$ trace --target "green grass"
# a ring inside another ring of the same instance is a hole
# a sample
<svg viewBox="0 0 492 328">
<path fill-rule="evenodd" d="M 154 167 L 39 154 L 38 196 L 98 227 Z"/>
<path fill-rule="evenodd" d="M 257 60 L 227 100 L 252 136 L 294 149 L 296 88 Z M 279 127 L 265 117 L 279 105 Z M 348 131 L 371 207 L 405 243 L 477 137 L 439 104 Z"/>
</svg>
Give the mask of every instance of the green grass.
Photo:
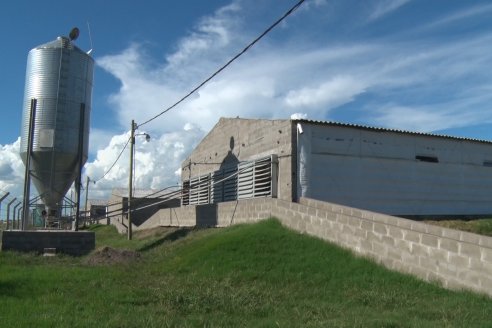
<svg viewBox="0 0 492 328">
<path fill-rule="evenodd" d="M 407 276 L 392 272 L 322 241 L 284 229 L 276 220 L 268 220 L 252 225 L 240 225 L 225 229 L 194 230 L 180 229 L 163 229 L 145 233 L 136 233 L 134 240 L 128 241 L 111 227 L 96 226 L 92 228 L 96 233 L 98 244 L 137 250 L 142 253 L 142 259 L 128 264 L 92 267 L 84 264 L 84 259 L 61 256 L 50 258 L 6 252 L 0 254 L 0 326 L 37 327 L 250 327 L 492 327 L 492 300 L 487 297 L 467 292 L 452 292 Z"/>
<path fill-rule="evenodd" d="M 444 227 L 454 229 L 470 232 L 474 233 L 488 236 L 492 236 L 492 219 L 477 219 L 473 220 L 429 220 L 423 222 Z"/>
</svg>

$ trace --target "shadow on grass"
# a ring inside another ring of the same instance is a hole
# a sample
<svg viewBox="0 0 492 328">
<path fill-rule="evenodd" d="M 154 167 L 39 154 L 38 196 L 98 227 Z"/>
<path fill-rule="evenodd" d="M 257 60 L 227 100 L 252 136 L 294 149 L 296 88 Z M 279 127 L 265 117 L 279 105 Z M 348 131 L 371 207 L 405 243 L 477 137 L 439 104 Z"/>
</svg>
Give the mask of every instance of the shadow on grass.
<svg viewBox="0 0 492 328">
<path fill-rule="evenodd" d="M 21 282 L 14 282 L 9 281 L 5 282 L 0 282 L 0 295 L 3 297 L 20 297 L 20 290 L 22 289 L 23 283 Z"/>
<path fill-rule="evenodd" d="M 194 228 L 181 228 L 165 236 L 158 239 L 153 242 L 142 247 L 138 249 L 138 251 L 143 252 L 145 252 L 155 248 L 161 245 L 166 242 L 170 242 L 175 241 L 188 235 L 193 229 Z"/>
</svg>

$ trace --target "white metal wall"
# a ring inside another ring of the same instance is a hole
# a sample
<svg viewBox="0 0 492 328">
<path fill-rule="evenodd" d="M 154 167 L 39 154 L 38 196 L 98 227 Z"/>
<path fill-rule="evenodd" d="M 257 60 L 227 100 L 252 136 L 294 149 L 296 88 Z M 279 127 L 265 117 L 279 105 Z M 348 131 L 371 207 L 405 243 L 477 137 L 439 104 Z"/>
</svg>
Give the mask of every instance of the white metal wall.
<svg viewBox="0 0 492 328">
<path fill-rule="evenodd" d="M 298 130 L 298 197 L 302 196 L 395 215 L 479 215 L 492 214 L 492 144 L 455 139 L 346 127 L 300 123 Z"/>
</svg>

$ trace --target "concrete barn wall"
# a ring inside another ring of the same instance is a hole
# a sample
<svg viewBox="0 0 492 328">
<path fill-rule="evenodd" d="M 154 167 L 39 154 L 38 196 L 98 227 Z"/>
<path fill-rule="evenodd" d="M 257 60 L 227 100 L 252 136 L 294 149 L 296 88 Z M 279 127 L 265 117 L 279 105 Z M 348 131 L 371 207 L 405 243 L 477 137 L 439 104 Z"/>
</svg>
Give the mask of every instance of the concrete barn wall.
<svg viewBox="0 0 492 328">
<path fill-rule="evenodd" d="M 269 120 L 221 118 L 215 126 L 193 151 L 188 158 L 183 161 L 181 177 L 183 181 L 188 180 L 193 177 L 210 173 L 230 164 L 257 159 L 273 154 L 278 155 L 279 165 L 278 198 L 291 201 L 295 196 L 295 166 L 296 158 L 295 141 L 291 138 L 295 138 L 295 127 L 290 120 Z"/>
</svg>

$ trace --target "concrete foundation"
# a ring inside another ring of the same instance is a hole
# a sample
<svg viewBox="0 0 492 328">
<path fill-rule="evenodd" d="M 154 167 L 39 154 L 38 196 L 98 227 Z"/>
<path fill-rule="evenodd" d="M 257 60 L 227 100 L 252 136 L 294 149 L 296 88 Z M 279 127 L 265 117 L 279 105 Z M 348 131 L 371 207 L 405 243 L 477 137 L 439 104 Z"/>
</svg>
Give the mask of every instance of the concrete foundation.
<svg viewBox="0 0 492 328">
<path fill-rule="evenodd" d="M 95 233 L 87 231 L 3 231 L 2 236 L 2 251 L 11 251 L 45 253 L 46 248 L 56 252 L 74 256 L 78 256 L 87 254 L 95 248 Z"/>
</svg>

